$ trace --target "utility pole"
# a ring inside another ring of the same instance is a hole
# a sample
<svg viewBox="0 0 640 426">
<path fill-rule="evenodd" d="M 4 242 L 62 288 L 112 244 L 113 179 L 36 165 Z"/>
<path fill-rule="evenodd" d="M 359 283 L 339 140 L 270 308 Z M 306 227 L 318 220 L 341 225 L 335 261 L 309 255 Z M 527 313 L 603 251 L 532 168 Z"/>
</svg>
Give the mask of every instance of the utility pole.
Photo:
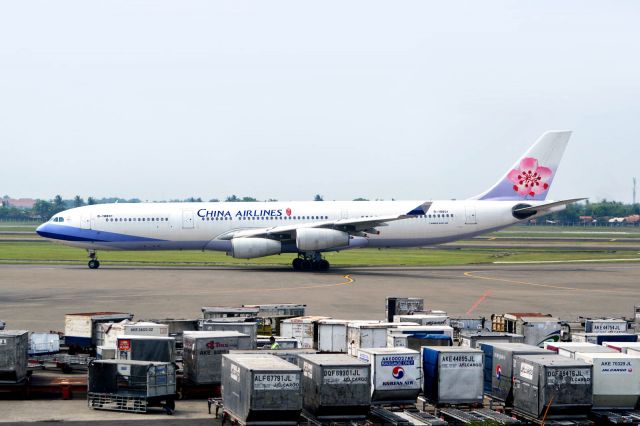
<svg viewBox="0 0 640 426">
<path fill-rule="evenodd" d="M 633 177 L 633 195 L 632 200 L 633 198 L 633 203 L 635 206 L 636 202 L 636 177 Z"/>
</svg>

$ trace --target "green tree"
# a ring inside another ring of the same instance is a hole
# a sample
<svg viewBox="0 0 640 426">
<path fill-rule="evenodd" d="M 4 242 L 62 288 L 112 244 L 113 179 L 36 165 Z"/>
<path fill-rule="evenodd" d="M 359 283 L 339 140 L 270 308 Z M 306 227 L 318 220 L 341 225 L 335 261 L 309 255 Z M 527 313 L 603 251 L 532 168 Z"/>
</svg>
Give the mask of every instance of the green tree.
<svg viewBox="0 0 640 426">
<path fill-rule="evenodd" d="M 32 209 L 33 212 L 42 219 L 47 220 L 53 215 L 54 207 L 52 203 L 47 201 L 38 199 L 35 203 Z"/>
<path fill-rule="evenodd" d="M 73 203 L 74 207 L 80 207 L 84 205 L 84 201 L 79 195 L 75 195 Z"/>
<path fill-rule="evenodd" d="M 92 197 L 88 197 L 87 202 L 88 205 L 92 205 L 96 204 L 96 202 L 94 198 Z"/>
<path fill-rule="evenodd" d="M 356 198 L 352 200 L 354 201 L 369 201 L 368 199 L 359 197 L 360 198 Z"/>
<path fill-rule="evenodd" d="M 314 198 L 314 201 L 324 201 L 323 197 L 321 196 L 323 195 L 317 194 L 316 194 Z"/>
<path fill-rule="evenodd" d="M 237 202 L 241 200 L 234 194 L 230 196 L 227 196 L 225 200 L 227 202 Z"/>
</svg>

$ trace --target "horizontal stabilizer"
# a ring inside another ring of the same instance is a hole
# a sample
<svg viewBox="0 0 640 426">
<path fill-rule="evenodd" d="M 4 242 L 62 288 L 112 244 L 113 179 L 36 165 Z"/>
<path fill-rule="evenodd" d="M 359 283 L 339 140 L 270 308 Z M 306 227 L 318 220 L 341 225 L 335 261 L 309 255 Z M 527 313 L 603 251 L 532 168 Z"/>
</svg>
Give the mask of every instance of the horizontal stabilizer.
<svg viewBox="0 0 640 426">
<path fill-rule="evenodd" d="M 561 207 L 581 201 L 588 199 L 586 198 L 577 198 L 573 199 L 565 200 L 532 206 L 517 208 L 513 210 L 514 215 L 521 215 L 525 217 L 541 213 L 545 213 L 558 207 Z"/>
</svg>

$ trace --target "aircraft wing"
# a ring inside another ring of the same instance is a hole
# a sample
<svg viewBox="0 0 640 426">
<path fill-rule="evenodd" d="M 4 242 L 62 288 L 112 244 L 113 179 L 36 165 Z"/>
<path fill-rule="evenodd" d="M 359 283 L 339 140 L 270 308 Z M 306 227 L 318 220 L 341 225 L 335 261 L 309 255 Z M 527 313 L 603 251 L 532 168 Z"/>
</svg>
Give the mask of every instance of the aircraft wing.
<svg viewBox="0 0 640 426">
<path fill-rule="evenodd" d="M 339 230 L 355 235 L 362 233 L 367 233 L 376 234 L 380 232 L 374 228 L 386 226 L 388 222 L 410 218 L 420 214 L 425 214 L 431 205 L 431 202 L 426 202 L 417 208 L 406 214 L 391 215 L 383 216 L 370 216 L 314 222 L 301 223 L 264 228 L 244 229 L 231 230 L 216 237 L 216 239 L 229 240 L 233 238 L 245 238 L 249 237 L 260 238 L 268 238 L 280 240 L 288 240 L 295 239 L 295 233 L 297 229 L 306 228 L 323 228 Z"/>
</svg>

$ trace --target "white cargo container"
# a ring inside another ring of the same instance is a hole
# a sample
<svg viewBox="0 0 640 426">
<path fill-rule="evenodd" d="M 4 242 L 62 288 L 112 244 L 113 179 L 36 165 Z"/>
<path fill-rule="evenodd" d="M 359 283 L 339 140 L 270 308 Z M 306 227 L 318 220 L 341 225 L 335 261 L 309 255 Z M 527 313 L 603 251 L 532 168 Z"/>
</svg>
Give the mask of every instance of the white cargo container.
<svg viewBox="0 0 640 426">
<path fill-rule="evenodd" d="M 585 319 L 585 333 L 626 333 L 628 328 L 626 320 L 622 319 Z"/>
<path fill-rule="evenodd" d="M 634 334 L 628 333 L 592 333 L 580 332 L 578 333 L 572 333 L 572 342 L 587 342 L 596 344 L 601 345 L 604 341 L 615 342 L 638 342 L 638 336 Z"/>
<path fill-rule="evenodd" d="M 626 353 L 630 349 L 640 349 L 640 342 L 612 342 L 606 341 L 601 344 L 605 346 L 609 347 L 621 353 Z"/>
<path fill-rule="evenodd" d="M 425 326 L 440 325 L 444 325 L 448 326 L 450 321 L 449 317 L 447 315 L 433 314 L 413 314 L 409 315 L 394 315 L 393 322 L 403 323 L 407 322 L 414 323 Z"/>
<path fill-rule="evenodd" d="M 627 354 L 629 355 L 640 356 L 640 348 L 627 348 Z"/>
<path fill-rule="evenodd" d="M 105 346 L 97 346 L 96 349 L 96 359 L 115 359 L 116 357 L 116 348 L 115 346 L 111 347 Z"/>
<path fill-rule="evenodd" d="M 341 353 L 347 353 L 347 328 L 348 320 L 330 319 L 326 319 L 318 321 L 318 349 L 320 352 Z"/>
<path fill-rule="evenodd" d="M 114 322 L 97 324 L 97 337 L 96 339 L 97 345 L 111 347 L 116 345 L 118 337 L 129 335 L 146 336 L 165 337 L 169 337 L 169 329 L 168 325 L 145 321 L 133 322 L 126 320 L 115 323 Z"/>
<path fill-rule="evenodd" d="M 169 337 L 169 329 L 168 325 L 145 321 L 146 322 L 136 322 L 128 323 L 124 325 L 124 334 L 127 335 L 151 336 L 162 337 Z"/>
<path fill-rule="evenodd" d="M 96 326 L 96 345 L 99 346 L 115 347 L 117 343 L 117 338 L 124 335 L 124 325 L 131 322 L 128 320 L 124 320 L 120 322 L 114 322 L 98 323 Z"/>
<path fill-rule="evenodd" d="M 84 348 L 88 348 L 93 346 L 97 346 L 98 326 L 103 323 L 112 322 L 118 322 L 124 320 L 131 320 L 134 316 L 128 313 L 114 312 L 90 312 L 86 313 L 74 313 L 65 315 L 65 344 L 70 347 Z"/>
<path fill-rule="evenodd" d="M 557 352 L 557 354 L 567 358 L 576 359 L 576 354 L 581 353 L 613 353 L 617 352 L 614 349 L 603 346 L 588 343 L 570 342 L 560 342 L 548 345 L 546 349 L 551 350 Z M 575 344 L 568 345 L 565 343 L 579 343 Z"/>
<path fill-rule="evenodd" d="M 317 316 L 304 316 L 302 317 L 291 318 L 281 321 L 280 326 L 280 335 L 283 337 L 291 337 L 297 339 L 299 343 L 299 348 L 303 348 L 305 349 L 317 347 L 318 333 L 318 321 L 328 319 L 331 317 Z"/>
<path fill-rule="evenodd" d="M 56 333 L 45 333 L 33 332 L 29 334 L 29 355 L 40 355 L 56 353 L 60 351 L 60 336 Z"/>
<path fill-rule="evenodd" d="M 347 325 L 348 354 L 354 357 L 358 355 L 358 350 L 361 348 L 382 348 L 387 347 L 387 330 L 392 327 L 397 326 L 397 323 L 372 323 L 352 322 Z"/>
<path fill-rule="evenodd" d="M 640 397 L 640 357 L 618 353 L 575 353 L 575 359 L 584 361 L 593 365 L 593 374 L 592 378 L 593 388 L 593 409 L 634 409 Z"/>
<path fill-rule="evenodd" d="M 383 403 L 415 403 L 417 397 L 421 390 L 422 381 L 420 355 L 418 351 L 405 348 L 367 348 L 358 350 L 358 358 L 371 364 L 371 394 L 372 402 Z"/>
<path fill-rule="evenodd" d="M 453 328 L 446 325 L 431 326 L 407 325 L 409 323 L 399 323 L 397 327 L 388 329 L 388 333 L 395 334 L 405 334 L 407 337 L 406 347 L 415 350 L 419 351 L 422 346 L 451 346 L 453 338 Z"/>
<path fill-rule="evenodd" d="M 388 330 L 387 341 L 387 347 L 392 348 L 407 348 L 409 335 L 397 332 L 393 332 L 390 330 Z"/>
</svg>

